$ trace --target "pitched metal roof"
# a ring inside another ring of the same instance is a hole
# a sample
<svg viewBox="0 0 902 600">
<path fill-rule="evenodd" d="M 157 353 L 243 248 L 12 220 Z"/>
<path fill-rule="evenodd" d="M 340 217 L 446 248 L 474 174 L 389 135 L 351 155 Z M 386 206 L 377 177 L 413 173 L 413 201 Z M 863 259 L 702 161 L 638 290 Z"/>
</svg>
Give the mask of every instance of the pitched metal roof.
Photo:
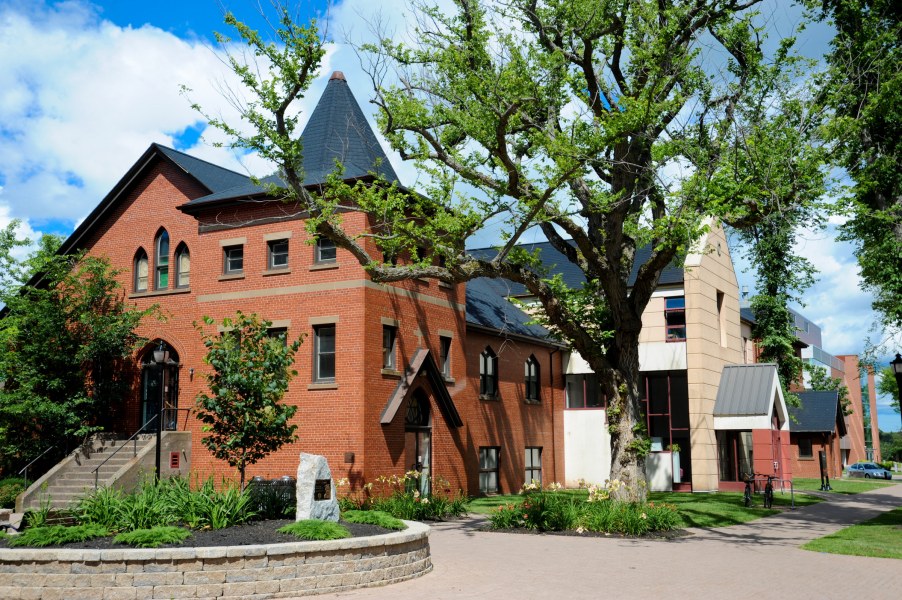
<svg viewBox="0 0 902 600">
<path fill-rule="evenodd" d="M 769 414 L 774 402 L 775 384 L 778 388 L 776 365 L 771 363 L 745 365 L 725 365 L 722 372 L 714 409 L 714 416 L 757 416 Z"/>
<path fill-rule="evenodd" d="M 743 307 L 741 305 L 740 310 L 740 319 L 751 324 L 756 324 L 756 320 L 754 316 L 754 313 L 751 308 L 747 306 Z"/>
<path fill-rule="evenodd" d="M 506 299 L 511 294 L 505 293 L 504 286 L 507 280 L 496 280 L 485 278 L 477 278 L 466 283 L 466 315 L 467 323 L 495 331 L 504 334 L 510 334 L 529 337 L 548 342 L 552 341 L 548 330 L 538 325 L 528 324 L 532 318 Z"/>
<path fill-rule="evenodd" d="M 789 411 L 792 418 L 790 422 L 790 432 L 833 432 L 839 426 L 841 430 L 839 435 L 845 435 L 845 422 L 841 417 L 839 400 L 837 391 L 805 391 L 796 393 L 801 402 L 801 407 L 790 406 Z"/>
<path fill-rule="evenodd" d="M 560 274 L 567 285 L 573 289 L 581 289 L 585 283 L 586 279 L 583 271 L 552 246 L 550 242 L 540 242 L 519 246 L 531 253 L 537 251 L 543 266 L 547 271 L 549 275 Z M 679 261 L 673 261 L 662 271 L 659 281 L 659 285 L 681 284 L 684 280 L 684 271 Z M 649 260 L 652 249 L 651 244 L 637 249 L 634 264 L 627 284 L 633 285 L 637 276 L 639 268 Z M 497 248 L 481 248 L 468 250 L 469 254 L 480 259 L 491 260 L 497 253 Z M 507 282 L 510 291 L 509 296 L 526 296 L 530 294 L 522 284 L 511 282 Z"/>
</svg>

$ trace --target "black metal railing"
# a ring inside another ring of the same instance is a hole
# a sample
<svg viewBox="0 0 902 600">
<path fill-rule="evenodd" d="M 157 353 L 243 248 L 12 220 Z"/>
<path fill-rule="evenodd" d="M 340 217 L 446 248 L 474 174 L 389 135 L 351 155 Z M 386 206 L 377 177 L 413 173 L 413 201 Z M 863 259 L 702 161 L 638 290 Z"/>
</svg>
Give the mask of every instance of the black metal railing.
<svg viewBox="0 0 902 600">
<path fill-rule="evenodd" d="M 148 429 L 151 424 L 155 424 L 162 415 L 162 431 L 178 431 L 179 412 L 185 412 L 185 421 L 183 427 L 183 431 L 187 426 L 187 420 L 190 409 L 184 408 L 164 408 L 161 412 L 153 416 L 120 446 L 116 449 L 91 472 L 94 474 L 94 485 L 95 491 L 99 486 L 99 471 L 104 465 L 124 448 L 128 445 L 128 442 L 132 442 L 133 458 L 137 456 L 137 439 L 140 434 L 145 433 L 156 433 L 156 426 L 151 429 Z"/>
<path fill-rule="evenodd" d="M 28 469 L 35 463 L 42 458 L 49 452 L 57 448 L 55 444 L 46 449 L 37 457 L 30 462 L 18 472 L 18 475 L 23 477 L 25 481 L 24 486 L 26 490 L 28 487 Z"/>
</svg>

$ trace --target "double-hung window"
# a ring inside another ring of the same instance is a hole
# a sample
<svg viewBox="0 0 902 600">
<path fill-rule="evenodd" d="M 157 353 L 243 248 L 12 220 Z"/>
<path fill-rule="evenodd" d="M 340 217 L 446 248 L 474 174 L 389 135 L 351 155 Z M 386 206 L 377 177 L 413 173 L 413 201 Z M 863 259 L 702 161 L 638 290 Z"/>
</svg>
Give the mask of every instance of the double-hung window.
<svg viewBox="0 0 902 600">
<path fill-rule="evenodd" d="M 451 361 L 450 357 L 452 337 L 442 336 L 440 338 L 440 356 L 441 364 L 440 366 L 443 376 L 450 379 L 451 377 Z"/>
<path fill-rule="evenodd" d="M 336 328 L 334 324 L 322 325 L 314 326 L 314 382 L 331 382 L 335 381 L 336 369 L 336 346 L 335 342 Z"/>
<path fill-rule="evenodd" d="M 382 352 L 383 357 L 382 364 L 382 368 L 388 370 L 397 370 L 397 365 L 396 355 L 397 337 L 398 329 L 394 326 L 388 325 L 383 325 Z"/>
<path fill-rule="evenodd" d="M 540 400 L 539 389 L 539 375 L 540 371 L 539 364 L 536 358 L 531 355 L 525 363 L 525 400 L 532 402 L 537 402 Z"/>
<path fill-rule="evenodd" d="M 243 251 L 244 245 L 224 246 L 224 274 L 237 274 L 243 272 L 243 259 L 244 261 Z"/>
<path fill-rule="evenodd" d="M 525 483 L 528 484 L 534 481 L 541 485 L 542 483 L 542 447 L 527 447 L 525 450 Z"/>
<path fill-rule="evenodd" d="M 315 247 L 315 263 L 334 263 L 337 259 L 337 251 L 335 243 L 331 240 L 326 238 L 321 237 L 317 239 Z"/>
<path fill-rule="evenodd" d="M 268 249 L 268 262 L 267 267 L 269 270 L 284 269 L 288 267 L 289 253 L 289 241 L 286 239 L 267 241 Z"/>
<path fill-rule="evenodd" d="M 493 397 L 497 395 L 497 379 L 498 361 L 497 357 L 490 347 L 486 347 L 480 355 L 480 396 Z"/>
<path fill-rule="evenodd" d="M 499 459 L 500 447 L 480 447 L 479 452 L 479 491 L 487 494 L 499 492 L 498 481 Z"/>
</svg>

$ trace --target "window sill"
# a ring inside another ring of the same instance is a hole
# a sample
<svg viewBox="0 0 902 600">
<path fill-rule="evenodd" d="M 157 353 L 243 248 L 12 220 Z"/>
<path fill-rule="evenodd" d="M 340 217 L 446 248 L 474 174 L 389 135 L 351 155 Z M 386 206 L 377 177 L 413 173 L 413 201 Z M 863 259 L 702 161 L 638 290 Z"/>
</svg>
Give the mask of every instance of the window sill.
<svg viewBox="0 0 902 600">
<path fill-rule="evenodd" d="M 244 271 L 239 273 L 235 273 L 223 274 L 218 277 L 218 281 L 237 280 L 244 279 L 245 277 Z"/>
<path fill-rule="evenodd" d="M 133 299 L 145 297 L 152 297 L 172 295 L 182 294 L 186 294 L 191 292 L 189 287 L 180 288 L 161 290 L 157 290 L 142 292 L 133 292 L 128 295 L 128 299 Z"/>
<path fill-rule="evenodd" d="M 803 461 L 813 461 L 815 460 L 813 456 L 809 457 L 804 457 L 800 456 L 798 459 L 798 460 Z"/>
<path fill-rule="evenodd" d="M 312 271 L 329 270 L 334 269 L 338 269 L 339 265 L 335 262 L 330 262 L 326 263 L 316 263 L 312 265 L 309 270 Z"/>
<path fill-rule="evenodd" d="M 404 375 L 401 371 L 394 369 L 386 368 L 382 368 L 381 373 L 382 375 L 391 377 L 396 378 L 400 378 Z"/>
<path fill-rule="evenodd" d="M 263 271 L 262 275 L 265 277 L 269 276 L 289 274 L 292 272 L 290 268 L 286 267 L 282 267 L 284 268 L 270 269 Z"/>
<path fill-rule="evenodd" d="M 308 384 L 307 389 L 310 390 L 331 390 L 338 389 L 338 384 L 335 382 L 318 382 Z"/>
<path fill-rule="evenodd" d="M 452 377 L 443 375 L 443 380 L 444 380 L 446 384 L 455 384 L 456 380 Z"/>
<path fill-rule="evenodd" d="M 479 400 L 490 401 L 499 401 L 500 397 L 496 394 L 480 394 L 479 396 Z"/>
<path fill-rule="evenodd" d="M 672 339 L 667 339 L 666 342 L 669 343 L 673 343 L 686 342 L 688 338 L 674 338 Z"/>
<path fill-rule="evenodd" d="M 540 399 L 524 399 L 524 403 L 526 404 L 533 405 L 541 405 L 542 403 Z"/>
<path fill-rule="evenodd" d="M 451 284 L 443 281 L 439 281 L 438 283 L 438 287 L 440 288 L 449 289 L 454 289 L 454 285 Z"/>
</svg>

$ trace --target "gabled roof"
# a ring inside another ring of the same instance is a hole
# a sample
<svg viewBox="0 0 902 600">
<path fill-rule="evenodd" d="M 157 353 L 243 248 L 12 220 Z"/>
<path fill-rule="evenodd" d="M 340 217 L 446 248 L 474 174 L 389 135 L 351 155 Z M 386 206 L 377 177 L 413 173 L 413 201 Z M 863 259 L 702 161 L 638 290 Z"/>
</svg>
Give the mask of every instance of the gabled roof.
<svg viewBox="0 0 902 600">
<path fill-rule="evenodd" d="M 753 325 L 756 324 L 756 320 L 754 316 L 754 312 L 752 311 L 751 307 L 745 306 L 740 306 L 740 319 Z"/>
<path fill-rule="evenodd" d="M 769 363 L 744 365 L 725 365 L 722 372 L 714 409 L 714 416 L 730 417 L 735 416 L 760 416 L 769 414 L 774 402 L 774 389 L 780 389 L 777 379 L 776 365 Z"/>
<path fill-rule="evenodd" d="M 138 177 L 159 160 L 164 160 L 185 172 L 212 194 L 249 181 L 248 177 L 154 142 L 148 148 L 89 215 L 62 244 L 59 253 L 66 254 L 81 247 L 81 243 L 85 236 L 105 215 L 131 187 Z"/>
<path fill-rule="evenodd" d="M 444 379 L 428 349 L 421 348 L 416 350 L 412 359 L 397 387 L 389 398 L 380 418 L 380 424 L 385 425 L 390 424 L 413 388 L 418 376 L 422 373 L 427 376 L 436 402 L 446 421 L 451 427 L 461 427 L 463 422 L 447 389 Z"/>
<path fill-rule="evenodd" d="M 801 407 L 789 407 L 789 411 L 792 418 L 790 425 L 790 432 L 833 432 L 839 428 L 839 435 L 846 435 L 845 422 L 842 415 L 837 391 L 805 391 L 797 393 L 801 403 Z"/>
<path fill-rule="evenodd" d="M 528 323 L 533 319 L 521 310 L 506 298 L 511 295 L 505 289 L 506 280 L 479 278 L 466 283 L 466 318 L 468 324 L 475 325 L 504 335 L 509 334 L 533 338 L 547 342 L 552 341 L 549 332 L 541 326 Z"/>
<path fill-rule="evenodd" d="M 342 72 L 335 70 L 301 134 L 303 160 L 304 184 L 310 186 L 322 184 L 336 168 L 336 161 L 341 163 L 344 169 L 343 178 L 349 180 L 371 177 L 372 172 L 394 183 L 398 178 L 347 83 Z M 181 208 L 190 210 L 200 205 L 264 195 L 266 191 L 265 187 L 254 184 L 246 177 L 245 180 L 228 189 L 192 200 Z M 284 186 L 284 182 L 275 174 L 262 181 Z"/>
<path fill-rule="evenodd" d="M 560 274 L 567 286 L 573 289 L 581 289 L 586 281 L 583 271 L 552 246 L 550 242 L 540 242 L 519 246 L 529 252 L 539 251 L 539 257 L 549 275 Z M 682 266 L 676 262 L 672 262 L 662 271 L 659 281 L 659 285 L 671 285 L 684 283 L 684 272 Z M 637 277 L 639 268 L 650 259 L 652 247 L 648 245 L 637 249 L 634 264 L 627 284 L 633 285 Z M 490 260 L 497 254 L 497 248 L 481 248 L 468 250 L 469 254 L 479 259 Z M 509 289 L 508 296 L 526 296 L 531 295 L 522 284 L 511 282 L 505 282 L 505 286 Z"/>
</svg>

